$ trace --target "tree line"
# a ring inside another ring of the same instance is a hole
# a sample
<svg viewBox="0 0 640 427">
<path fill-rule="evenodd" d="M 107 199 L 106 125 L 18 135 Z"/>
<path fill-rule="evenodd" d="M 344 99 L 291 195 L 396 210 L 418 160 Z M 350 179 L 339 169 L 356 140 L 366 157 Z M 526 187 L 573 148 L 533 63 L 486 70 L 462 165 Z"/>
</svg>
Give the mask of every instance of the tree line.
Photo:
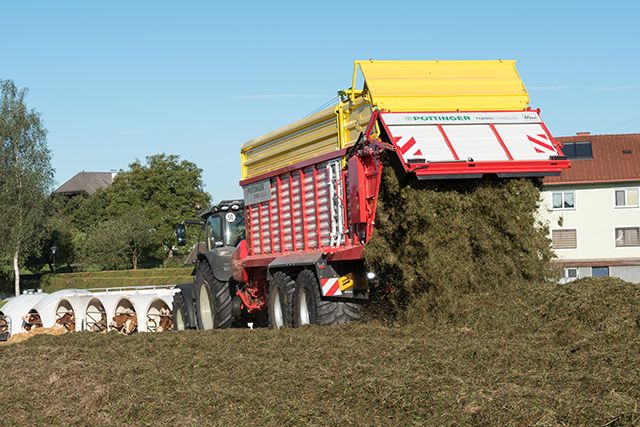
<svg viewBox="0 0 640 427">
<path fill-rule="evenodd" d="M 26 89 L 18 89 L 13 82 L 6 80 L 0 83 L 0 276 L 12 276 L 16 293 L 20 292 L 20 268 L 26 268 L 32 272 L 52 271 L 121 269 L 159 266 L 171 261 L 176 255 L 174 245 L 174 224 L 183 220 L 195 217 L 200 209 L 210 204 L 210 196 L 203 189 L 202 170 L 194 163 L 173 155 L 160 154 L 149 156 L 144 162 L 136 160 L 117 174 L 111 185 L 92 194 L 66 195 L 51 195 L 54 171 L 51 165 L 51 154 L 46 142 L 46 131 L 37 112 L 27 108 L 25 101 Z"/>
</svg>

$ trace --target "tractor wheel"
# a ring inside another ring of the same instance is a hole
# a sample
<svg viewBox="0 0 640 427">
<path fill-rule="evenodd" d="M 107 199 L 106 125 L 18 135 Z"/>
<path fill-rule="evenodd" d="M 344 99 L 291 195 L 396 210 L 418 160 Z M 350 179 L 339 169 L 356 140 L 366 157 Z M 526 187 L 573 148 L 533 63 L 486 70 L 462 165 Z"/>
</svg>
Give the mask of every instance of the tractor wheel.
<svg viewBox="0 0 640 427">
<path fill-rule="evenodd" d="M 268 313 L 269 326 L 273 329 L 278 329 L 293 326 L 292 309 L 292 300 L 295 287 L 295 282 L 289 275 L 282 271 L 278 271 L 273 276 L 268 289 L 268 305 L 267 309 Z"/>
<path fill-rule="evenodd" d="M 189 322 L 188 319 L 188 314 L 184 299 L 184 296 L 180 293 L 174 294 L 173 303 L 173 331 L 182 331 L 188 329 Z"/>
<path fill-rule="evenodd" d="M 323 301 L 321 297 L 320 287 L 315 275 L 311 270 L 303 270 L 298 276 L 296 281 L 295 288 L 293 306 L 293 319 L 294 327 L 304 326 L 309 324 L 326 325 L 346 324 L 361 319 L 361 304 L 330 301 Z"/>
<path fill-rule="evenodd" d="M 198 329 L 203 330 L 229 328 L 232 323 L 232 296 L 230 292 L 228 283 L 220 282 L 216 280 L 208 263 L 205 260 L 198 265 L 198 269 L 196 276 L 195 285 Z"/>
</svg>

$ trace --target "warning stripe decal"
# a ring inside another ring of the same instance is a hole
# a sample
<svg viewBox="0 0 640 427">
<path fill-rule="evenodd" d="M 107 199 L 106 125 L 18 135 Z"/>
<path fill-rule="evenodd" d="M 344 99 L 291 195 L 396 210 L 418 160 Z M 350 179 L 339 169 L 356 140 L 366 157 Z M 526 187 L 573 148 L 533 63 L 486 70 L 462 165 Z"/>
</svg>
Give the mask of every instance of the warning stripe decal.
<svg viewBox="0 0 640 427">
<path fill-rule="evenodd" d="M 537 153 L 546 153 L 554 155 L 557 153 L 551 142 L 549 140 L 547 136 L 543 134 L 538 134 L 536 135 L 527 135 L 528 139 Z"/>
<path fill-rule="evenodd" d="M 394 142 L 399 148 L 402 155 L 406 155 L 415 145 L 417 141 L 416 141 L 414 137 L 410 137 L 407 140 L 403 141 L 406 137 L 401 136 L 397 137 L 394 137 Z M 419 148 L 415 153 L 411 154 L 414 156 L 423 154 Z"/>
<path fill-rule="evenodd" d="M 321 283 L 322 291 L 323 296 L 341 296 L 342 294 L 340 287 L 338 278 L 332 278 L 330 279 L 321 279 Z"/>
</svg>

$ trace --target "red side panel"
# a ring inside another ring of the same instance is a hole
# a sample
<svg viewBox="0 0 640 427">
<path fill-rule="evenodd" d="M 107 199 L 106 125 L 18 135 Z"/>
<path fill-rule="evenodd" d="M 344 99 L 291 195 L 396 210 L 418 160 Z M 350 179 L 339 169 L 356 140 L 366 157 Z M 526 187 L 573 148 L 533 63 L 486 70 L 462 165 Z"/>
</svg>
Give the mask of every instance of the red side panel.
<svg viewBox="0 0 640 427">
<path fill-rule="evenodd" d="M 299 169 L 291 168 L 283 173 L 243 185 L 245 200 L 247 224 L 247 237 L 249 257 L 279 255 L 286 253 L 315 250 L 338 245 L 332 244 L 332 236 L 336 231 L 332 219 L 331 211 L 340 208 L 337 201 L 330 196 L 336 192 L 331 189 L 340 178 L 335 171 L 340 171 L 341 157 L 300 167 Z"/>
</svg>

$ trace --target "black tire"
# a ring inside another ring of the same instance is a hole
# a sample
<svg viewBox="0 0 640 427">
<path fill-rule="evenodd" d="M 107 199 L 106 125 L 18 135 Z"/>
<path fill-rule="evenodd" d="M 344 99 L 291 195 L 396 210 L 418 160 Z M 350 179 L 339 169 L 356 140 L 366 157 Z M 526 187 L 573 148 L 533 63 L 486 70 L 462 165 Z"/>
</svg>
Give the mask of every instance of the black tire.
<svg viewBox="0 0 640 427">
<path fill-rule="evenodd" d="M 299 327 L 309 324 L 313 324 L 326 326 L 333 325 L 350 323 L 361 319 L 362 313 L 361 305 L 356 303 L 352 303 L 329 301 L 323 301 L 321 296 L 319 283 L 313 271 L 309 270 L 303 270 L 298 276 L 296 281 L 293 302 L 293 319 L 294 327 Z"/>
<path fill-rule="evenodd" d="M 173 320 L 173 331 L 182 331 L 188 329 L 190 324 L 188 314 L 187 308 L 185 302 L 184 297 L 181 292 L 174 295 L 173 302 L 173 308 L 172 312 Z"/>
<path fill-rule="evenodd" d="M 201 261 L 198 266 L 195 283 L 196 316 L 199 330 L 221 329 L 230 327 L 232 323 L 232 296 L 230 292 L 228 283 L 224 282 L 220 282 L 216 280 L 207 261 Z"/>
<path fill-rule="evenodd" d="M 293 326 L 293 295 L 295 288 L 295 281 L 289 275 L 282 271 L 279 271 L 274 274 L 272 279 L 269 284 L 268 293 L 268 305 L 267 309 L 269 326 L 273 329 L 287 328 Z"/>
</svg>

